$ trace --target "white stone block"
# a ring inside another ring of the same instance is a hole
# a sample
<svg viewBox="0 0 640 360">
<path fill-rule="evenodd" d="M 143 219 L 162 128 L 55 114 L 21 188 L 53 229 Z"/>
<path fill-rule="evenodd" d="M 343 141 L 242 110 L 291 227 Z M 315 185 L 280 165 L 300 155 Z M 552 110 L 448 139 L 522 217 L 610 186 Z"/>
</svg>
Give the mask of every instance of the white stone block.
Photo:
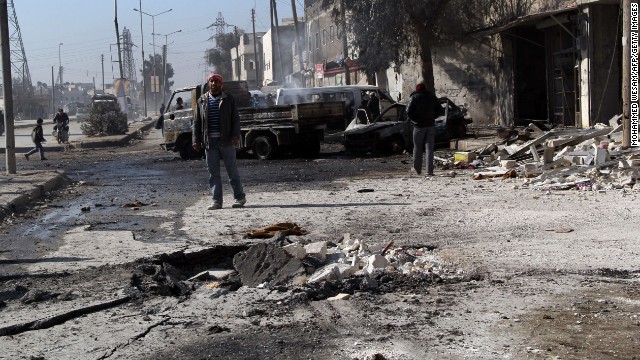
<svg viewBox="0 0 640 360">
<path fill-rule="evenodd" d="M 514 160 L 501 160 L 500 162 L 500 166 L 504 168 L 510 169 L 518 166 L 517 162 Z"/>
<path fill-rule="evenodd" d="M 301 260 L 305 257 L 307 253 L 305 249 L 301 246 L 297 244 L 291 244 L 283 247 L 283 249 L 289 253 L 290 255 L 299 260 Z"/>
<path fill-rule="evenodd" d="M 377 254 L 376 255 L 372 255 L 368 258 L 367 265 L 367 272 L 370 273 L 374 272 L 374 270 L 379 269 L 383 269 L 390 265 L 390 263 L 384 256 Z"/>
<path fill-rule="evenodd" d="M 326 241 L 319 241 L 321 242 L 316 242 L 306 245 L 304 248 L 308 256 L 311 256 L 323 262 L 326 260 L 327 250 L 327 245 Z"/>
</svg>

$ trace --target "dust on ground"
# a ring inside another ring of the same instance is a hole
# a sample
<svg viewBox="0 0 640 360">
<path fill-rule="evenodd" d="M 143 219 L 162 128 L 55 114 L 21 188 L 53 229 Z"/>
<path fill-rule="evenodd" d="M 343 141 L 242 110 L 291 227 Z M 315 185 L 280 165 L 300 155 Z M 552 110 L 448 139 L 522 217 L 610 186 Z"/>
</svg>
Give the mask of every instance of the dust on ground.
<svg viewBox="0 0 640 360">
<path fill-rule="evenodd" d="M 534 358 L 585 359 L 636 358 L 640 352 L 638 278 L 638 194 L 631 189 L 601 192 L 569 191 L 535 191 L 520 188 L 518 179 L 474 181 L 465 170 L 439 171 L 434 178 L 408 176 L 409 155 L 351 157 L 331 149 L 315 160 L 283 159 L 265 162 L 242 159 L 239 166 L 249 198 L 246 208 L 203 212 L 210 200 L 206 190 L 206 171 L 202 162 L 185 162 L 158 150 L 152 140 L 125 149 L 63 153 L 49 165 L 64 167 L 77 183 L 54 194 L 2 225 L 3 269 L 0 286 L 2 329 L 16 325 L 53 323 L 41 320 L 69 316 L 58 324 L 38 330 L 27 329 L 0 338 L 4 356 L 11 358 L 123 358 L 315 359 Z M 374 288 L 362 289 L 347 282 L 267 288 L 246 287 L 232 279 L 222 283 L 194 280 L 185 289 L 179 282 L 209 266 L 228 267 L 233 254 L 265 240 L 247 240 L 244 233 L 279 221 L 293 221 L 310 231 L 305 240 L 339 243 L 346 233 L 373 246 L 424 246 L 456 281 L 426 281 L 419 277 L 391 272 Z M 186 255 L 210 254 L 187 266 L 179 260 Z M 352 295 L 348 300 L 326 300 L 341 291 Z M 146 204 L 135 210 L 121 206 L 136 200 Z M 45 223 L 46 236 L 27 231 Z M 571 227 L 571 232 L 552 231 Z"/>
</svg>

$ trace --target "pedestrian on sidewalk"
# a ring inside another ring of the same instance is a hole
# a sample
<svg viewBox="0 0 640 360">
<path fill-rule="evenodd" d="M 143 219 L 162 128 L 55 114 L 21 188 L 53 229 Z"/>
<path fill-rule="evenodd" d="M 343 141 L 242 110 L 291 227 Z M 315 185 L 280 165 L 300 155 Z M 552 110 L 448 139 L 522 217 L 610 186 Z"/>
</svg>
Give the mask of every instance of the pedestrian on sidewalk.
<svg viewBox="0 0 640 360">
<path fill-rule="evenodd" d="M 411 94 L 407 107 L 407 114 L 414 127 L 413 132 L 413 140 L 414 144 L 413 153 L 413 166 L 409 172 L 419 175 L 422 173 L 423 155 L 426 151 L 426 161 L 427 175 L 434 176 L 435 127 L 435 119 L 441 111 L 441 106 L 438 99 L 434 93 L 428 90 L 423 82 L 416 84 L 416 91 Z"/>
<path fill-rule="evenodd" d="M 223 199 L 222 184 L 220 172 L 220 161 L 222 160 L 225 166 L 233 192 L 235 201 L 232 207 L 239 208 L 245 205 L 246 199 L 236 163 L 236 147 L 240 145 L 240 122 L 239 115 L 234 98 L 223 91 L 223 77 L 216 72 L 211 72 L 207 78 L 208 92 L 204 93 L 198 100 L 199 111 L 193 122 L 193 148 L 198 153 L 204 145 L 209 176 L 209 184 L 213 199 L 213 203 L 209 206 L 208 210 L 222 209 Z"/>
<path fill-rule="evenodd" d="M 44 155 L 44 149 L 41 142 L 46 142 L 44 136 L 42 124 L 44 123 L 42 118 L 37 118 L 37 124 L 32 131 L 31 135 L 33 143 L 35 144 L 35 148 L 24 154 L 27 161 L 29 160 L 29 156 L 39 151 L 40 155 L 40 160 L 47 160 Z"/>
</svg>

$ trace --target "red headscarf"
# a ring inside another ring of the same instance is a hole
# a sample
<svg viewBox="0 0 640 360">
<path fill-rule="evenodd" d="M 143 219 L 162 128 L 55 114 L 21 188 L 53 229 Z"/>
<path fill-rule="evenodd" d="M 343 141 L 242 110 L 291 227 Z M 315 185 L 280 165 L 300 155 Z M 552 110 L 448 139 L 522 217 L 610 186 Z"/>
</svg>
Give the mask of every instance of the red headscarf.
<svg viewBox="0 0 640 360">
<path fill-rule="evenodd" d="M 416 91 L 422 91 L 426 90 L 426 87 L 424 83 L 420 82 L 421 83 L 416 84 Z"/>
<path fill-rule="evenodd" d="M 219 81 L 223 82 L 223 78 L 222 75 L 217 72 L 214 71 L 210 73 L 209 74 L 207 77 L 207 81 L 213 77 L 214 78 L 218 78 L 219 80 Z"/>
</svg>

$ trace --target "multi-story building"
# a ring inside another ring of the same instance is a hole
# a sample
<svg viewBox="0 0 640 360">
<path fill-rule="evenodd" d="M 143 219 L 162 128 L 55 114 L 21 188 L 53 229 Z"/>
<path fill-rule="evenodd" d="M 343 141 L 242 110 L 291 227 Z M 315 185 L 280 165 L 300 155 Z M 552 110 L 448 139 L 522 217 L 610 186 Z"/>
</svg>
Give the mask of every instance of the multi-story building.
<svg viewBox="0 0 640 360">
<path fill-rule="evenodd" d="M 239 43 L 236 48 L 231 49 L 232 68 L 233 74 L 233 80 L 246 80 L 251 88 L 258 89 L 262 86 L 262 80 L 261 76 L 263 69 L 261 56 L 263 49 L 262 40 L 265 34 L 263 31 L 255 34 L 245 34 L 241 35 Z M 256 42 L 254 48 L 254 37 Z"/>
<path fill-rule="evenodd" d="M 472 33 L 466 39 L 434 47 L 432 53 L 435 89 L 438 96 L 447 96 L 457 103 L 466 103 L 476 124 L 525 124 L 538 121 L 551 124 L 587 127 L 597 122 L 607 123 L 613 116 L 620 114 L 622 106 L 620 98 L 622 83 L 621 59 L 622 55 L 620 27 L 622 23 L 619 0 L 561 0 L 555 1 L 537 0 L 521 15 L 505 25 Z M 406 100 L 421 76 L 421 65 L 418 59 L 410 59 L 375 75 L 375 79 L 367 79 L 357 66 L 357 53 L 345 54 L 342 31 L 331 16 L 340 2 L 336 0 L 305 0 L 306 36 L 307 41 L 302 74 L 306 76 L 306 86 L 345 85 L 345 62 L 353 68 L 350 75 L 351 84 L 367 82 L 386 88 L 396 100 Z"/>
<path fill-rule="evenodd" d="M 281 25 L 266 32 L 263 39 L 263 57 L 264 61 L 263 72 L 263 85 L 271 86 L 278 85 L 282 86 L 286 81 L 286 77 L 292 74 L 294 66 L 294 57 L 297 61 L 297 57 L 293 55 L 297 53 L 296 44 L 300 42 L 296 40 L 297 33 L 302 34 L 301 38 L 303 39 L 305 23 L 301 20 L 298 23 L 298 32 L 296 33 L 294 21 L 291 17 L 291 19 L 283 19 Z"/>
</svg>

